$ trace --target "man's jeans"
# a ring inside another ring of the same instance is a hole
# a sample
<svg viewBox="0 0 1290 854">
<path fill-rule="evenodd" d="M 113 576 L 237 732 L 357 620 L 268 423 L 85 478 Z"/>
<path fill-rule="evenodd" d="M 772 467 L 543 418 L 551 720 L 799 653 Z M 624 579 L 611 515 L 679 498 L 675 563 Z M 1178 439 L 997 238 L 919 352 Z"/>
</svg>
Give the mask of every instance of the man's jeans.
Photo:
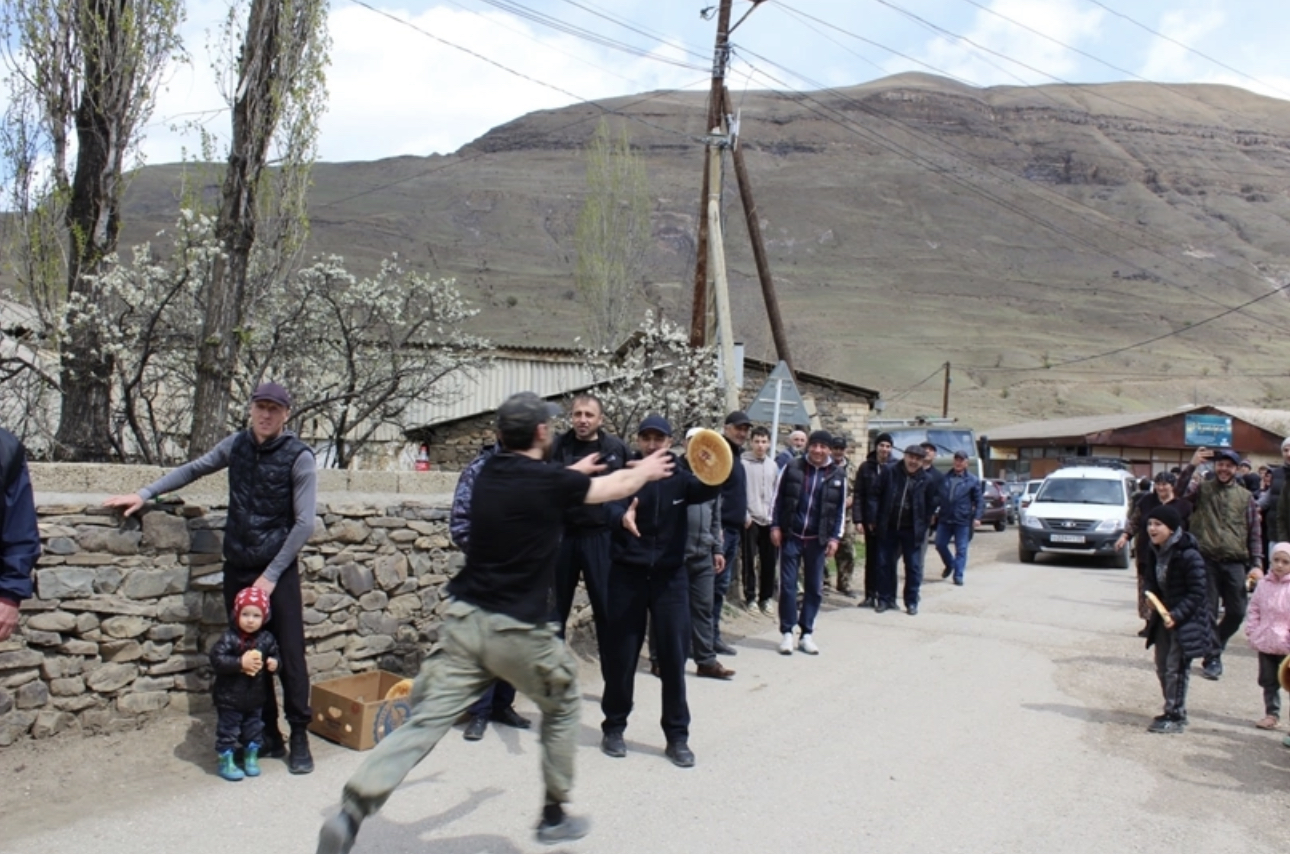
<svg viewBox="0 0 1290 854">
<path fill-rule="evenodd" d="M 952 524 L 941 521 L 938 525 L 936 536 L 936 549 L 942 560 L 944 566 L 950 568 L 955 581 L 963 581 L 967 560 L 969 544 L 973 527 L 972 523 Z M 952 539 L 954 546 L 954 555 L 950 554 L 949 545 Z"/>
<path fill-rule="evenodd" d="M 540 739 L 543 751 L 542 763 L 547 803 L 567 803 L 573 779 L 581 703 L 577 679 L 577 664 L 551 624 L 532 625 L 458 601 L 446 608 L 438 645 L 422 665 L 411 692 L 412 713 L 404 723 L 380 741 L 345 785 L 343 799 L 344 811 L 359 820 L 377 811 L 410 771 L 433 749 L 462 713 L 473 704 L 496 679 L 505 679 L 531 699 L 542 712 Z"/>
<path fill-rule="evenodd" d="M 821 606 L 823 595 L 823 579 L 827 542 L 822 544 L 817 538 L 805 539 L 788 534 L 783 541 L 780 560 L 780 594 L 779 611 L 780 631 L 784 634 L 791 633 L 795 620 L 803 635 L 812 633 L 815 620 Z M 803 573 L 803 598 L 799 615 L 797 593 L 799 564 Z"/>
<path fill-rule="evenodd" d="M 730 587 L 731 579 L 735 572 L 735 563 L 743 530 L 735 528 L 723 528 L 723 542 L 722 551 L 725 561 L 725 571 L 714 575 L 714 585 L 712 615 L 712 640 L 714 644 L 721 643 L 720 623 L 725 597 Z"/>
</svg>

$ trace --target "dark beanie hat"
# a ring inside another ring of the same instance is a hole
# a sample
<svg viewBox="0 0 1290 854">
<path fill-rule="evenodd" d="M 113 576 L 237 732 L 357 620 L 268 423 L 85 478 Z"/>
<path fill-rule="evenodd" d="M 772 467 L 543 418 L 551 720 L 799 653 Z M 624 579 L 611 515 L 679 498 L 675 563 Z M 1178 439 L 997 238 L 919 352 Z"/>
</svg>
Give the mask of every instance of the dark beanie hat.
<svg viewBox="0 0 1290 854">
<path fill-rule="evenodd" d="M 1148 520 L 1154 519 L 1164 525 L 1172 531 L 1178 531 L 1182 524 L 1181 516 L 1173 506 L 1165 504 L 1158 507 L 1149 513 Z"/>
<path fill-rule="evenodd" d="M 816 430 L 811 432 L 808 438 L 808 447 L 814 445 L 820 444 L 826 447 L 831 447 L 832 437 L 830 433 L 824 430 Z"/>
<path fill-rule="evenodd" d="M 885 442 L 890 445 L 894 445 L 893 437 L 889 432 L 884 432 L 877 435 L 874 441 L 875 448 L 879 444 Z"/>
</svg>

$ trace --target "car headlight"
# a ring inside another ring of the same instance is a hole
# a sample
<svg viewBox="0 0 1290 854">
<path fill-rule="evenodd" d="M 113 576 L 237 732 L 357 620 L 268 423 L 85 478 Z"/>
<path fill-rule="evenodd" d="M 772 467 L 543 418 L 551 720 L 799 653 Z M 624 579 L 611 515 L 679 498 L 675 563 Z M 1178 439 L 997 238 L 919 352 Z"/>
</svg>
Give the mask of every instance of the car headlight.
<svg viewBox="0 0 1290 854">
<path fill-rule="evenodd" d="M 1030 514 L 1023 514 L 1021 520 L 1022 527 L 1036 529 L 1040 529 L 1044 528 L 1042 520 L 1038 517 Z"/>
<path fill-rule="evenodd" d="M 1094 530 L 1097 532 L 1111 532 L 1123 529 L 1125 526 L 1125 520 L 1121 518 L 1113 518 L 1104 520 L 1098 523 Z"/>
</svg>

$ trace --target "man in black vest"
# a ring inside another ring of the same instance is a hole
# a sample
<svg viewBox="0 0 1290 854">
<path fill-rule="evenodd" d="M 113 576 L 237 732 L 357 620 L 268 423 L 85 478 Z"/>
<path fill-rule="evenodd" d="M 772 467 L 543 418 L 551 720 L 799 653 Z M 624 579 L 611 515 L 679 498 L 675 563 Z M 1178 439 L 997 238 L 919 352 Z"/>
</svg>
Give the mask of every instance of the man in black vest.
<svg viewBox="0 0 1290 854">
<path fill-rule="evenodd" d="M 121 509 L 129 516 L 154 497 L 179 489 L 204 476 L 228 468 L 229 502 L 223 545 L 223 591 L 227 613 L 231 614 L 233 601 L 240 589 L 253 585 L 270 595 L 270 617 L 265 626 L 279 642 L 281 657 L 278 672 L 283 688 L 285 715 L 291 729 L 288 768 L 292 774 L 306 774 L 314 770 L 307 729 L 311 716 L 303 620 L 303 608 L 297 555 L 314 530 L 316 510 L 316 466 L 312 449 L 284 427 L 290 415 L 291 398 L 278 383 L 262 383 L 252 395 L 250 428 L 227 437 L 202 457 L 176 469 L 136 493 L 110 497 L 104 505 Z M 287 754 L 279 725 L 276 696 L 271 690 L 264 708 L 265 740 L 260 756 L 282 757 Z"/>
<path fill-rule="evenodd" d="M 811 656 L 820 652 L 813 638 L 814 622 L 822 603 L 825 560 L 835 555 L 844 532 L 846 493 L 845 474 L 834 465 L 831 455 L 832 437 L 825 430 L 810 433 L 805 456 L 789 462 L 782 471 L 776 496 L 771 532 L 772 542 L 781 549 L 780 566 L 780 629 L 782 636 L 779 653 L 791 656 L 794 646 L 793 630 L 795 623 L 801 632 L 796 647 Z M 803 599 L 799 615 L 797 595 L 798 566 L 803 570 Z"/>
<path fill-rule="evenodd" d="M 580 505 L 566 511 L 563 537 L 556 565 L 556 614 L 554 618 L 563 637 L 580 576 L 585 584 L 593 615 L 598 645 L 603 643 L 611 541 L 607 507 L 598 504 Z M 629 451 L 619 438 L 605 431 L 602 403 L 593 393 L 581 393 L 574 398 L 570 415 L 572 427 L 554 441 L 551 460 L 563 466 L 568 466 L 594 454 L 602 475 L 622 469 L 626 463 Z"/>
<path fill-rule="evenodd" d="M 32 596 L 31 571 L 42 553 L 32 488 L 27 467 L 25 450 L 18 438 L 8 431 L 0 429 L 0 495 L 4 496 L 0 509 L 0 642 L 9 638 L 17 628 L 20 602 Z"/>
</svg>

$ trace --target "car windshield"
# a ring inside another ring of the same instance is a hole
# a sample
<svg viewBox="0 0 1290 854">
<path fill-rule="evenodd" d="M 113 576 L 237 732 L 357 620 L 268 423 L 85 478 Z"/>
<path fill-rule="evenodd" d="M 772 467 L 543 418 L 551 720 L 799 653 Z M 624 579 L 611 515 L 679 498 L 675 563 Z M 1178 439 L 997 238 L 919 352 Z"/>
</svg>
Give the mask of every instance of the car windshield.
<svg viewBox="0 0 1290 854">
<path fill-rule="evenodd" d="M 893 447 L 898 453 L 908 446 L 928 442 L 936 445 L 938 456 L 944 458 L 951 457 L 955 451 L 964 451 L 970 458 L 975 457 L 977 453 L 974 443 L 974 435 L 972 430 L 964 429 L 894 429 L 889 431 L 893 440 Z"/>
<path fill-rule="evenodd" d="M 1118 481 L 1077 478 L 1059 478 L 1045 481 L 1035 499 L 1035 503 L 1075 503 L 1105 505 L 1119 505 L 1125 503 L 1123 485 Z"/>
</svg>

